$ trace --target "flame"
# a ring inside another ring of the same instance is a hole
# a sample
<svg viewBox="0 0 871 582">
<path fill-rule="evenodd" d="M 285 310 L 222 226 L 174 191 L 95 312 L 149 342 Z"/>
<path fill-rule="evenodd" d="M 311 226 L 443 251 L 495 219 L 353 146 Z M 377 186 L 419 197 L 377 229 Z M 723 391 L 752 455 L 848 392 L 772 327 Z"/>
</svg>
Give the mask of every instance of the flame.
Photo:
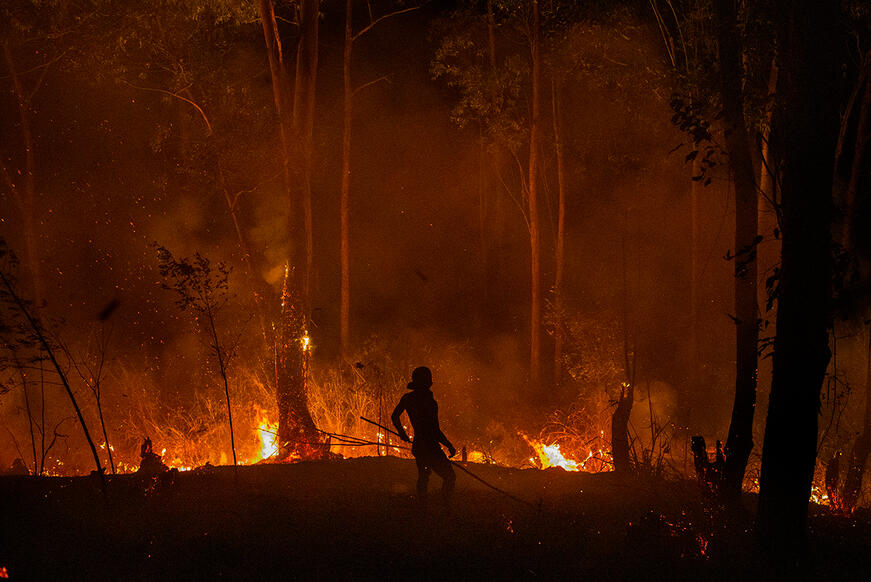
<svg viewBox="0 0 871 582">
<path fill-rule="evenodd" d="M 546 469 L 552 467 L 559 467 L 567 471 L 579 472 L 582 465 L 576 461 L 565 458 L 560 449 L 559 444 L 555 443 L 550 445 L 546 445 L 542 442 L 529 439 L 526 435 L 522 435 L 529 445 L 533 447 L 538 457 L 539 464 L 542 469 Z M 530 459 L 534 464 L 534 459 Z"/>
<path fill-rule="evenodd" d="M 474 463 L 488 463 L 488 459 L 486 455 L 482 452 L 473 450 L 474 451 L 468 451 L 467 456 L 468 461 Z"/>
<path fill-rule="evenodd" d="M 265 410 L 259 409 L 259 424 L 255 432 L 257 436 L 259 446 L 257 451 L 251 459 L 249 459 L 249 463 L 253 464 L 261 460 L 270 458 L 278 454 L 278 422 L 270 422 Z"/>
<path fill-rule="evenodd" d="M 817 484 L 813 484 L 811 489 L 810 500 L 814 503 L 818 505 L 831 505 L 831 501 L 828 494 L 825 489 Z"/>
<path fill-rule="evenodd" d="M 307 332 L 305 332 L 303 336 L 300 340 L 302 346 L 302 350 L 304 351 L 308 351 L 310 349 L 311 345 L 311 339 Z"/>
</svg>

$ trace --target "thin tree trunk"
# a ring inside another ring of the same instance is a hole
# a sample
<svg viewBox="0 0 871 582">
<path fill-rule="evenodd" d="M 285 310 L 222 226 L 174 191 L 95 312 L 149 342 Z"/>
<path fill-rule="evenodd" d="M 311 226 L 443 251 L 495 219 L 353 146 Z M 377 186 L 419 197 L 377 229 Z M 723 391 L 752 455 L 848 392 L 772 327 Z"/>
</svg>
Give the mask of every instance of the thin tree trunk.
<svg viewBox="0 0 871 582">
<path fill-rule="evenodd" d="M 839 125 L 838 94 L 841 44 L 837 3 L 818 3 L 812 12 L 802 5 L 783 0 L 776 7 L 780 17 L 777 30 L 779 111 L 774 121 L 785 146 L 782 163 L 782 195 L 783 228 L 781 274 L 773 363 L 773 376 L 762 456 L 758 518 L 760 538 L 778 557 L 793 560 L 803 555 L 809 499 L 816 460 L 820 392 L 830 357 L 828 340 L 831 263 L 832 169 Z"/>
<path fill-rule="evenodd" d="M 531 262 L 530 365 L 530 385 L 534 391 L 541 391 L 541 312 L 542 308 L 541 285 L 541 248 L 540 222 L 538 204 L 538 140 L 540 109 L 540 42 L 539 38 L 540 18 L 538 0 L 532 0 L 533 20 L 531 36 L 532 90 L 529 153 L 528 184 L 528 207 Z"/>
<path fill-rule="evenodd" d="M 91 437 L 81 410 L 70 386 L 67 378 L 56 359 L 53 351 L 49 345 L 42 332 L 41 326 L 30 313 L 10 282 L 2 272 L 0 272 L 0 280 L 6 288 L 37 338 L 40 344 L 48 356 L 60 379 L 75 411 L 93 456 L 98 474 L 100 478 L 103 494 L 106 495 L 106 483 L 103 468 L 95 445 Z"/>
<path fill-rule="evenodd" d="M 348 356 L 350 329 L 350 288 L 349 225 L 351 162 L 352 101 L 353 93 L 351 81 L 351 64 L 353 43 L 352 26 L 352 0 L 346 0 L 343 61 L 343 128 L 340 209 L 340 262 L 341 272 L 340 295 L 340 353 L 343 361 L 347 360 Z"/>
<path fill-rule="evenodd" d="M 699 383 L 699 303 L 698 295 L 699 261 L 699 207 L 700 180 L 692 180 L 690 192 L 690 219 L 691 223 L 690 268 L 690 332 L 689 381 L 691 391 L 695 391 Z M 693 177 L 699 176 L 701 172 L 701 163 L 697 156 L 692 165 Z"/>
<path fill-rule="evenodd" d="M 495 31 L 496 27 L 495 22 L 495 17 L 492 4 L 492 0 L 487 0 L 486 6 L 487 12 L 488 42 L 488 54 L 490 62 L 491 71 L 495 71 L 496 67 L 496 36 Z"/>
<path fill-rule="evenodd" d="M 765 110 L 763 128 L 761 135 L 761 147 L 759 169 L 759 218 L 760 224 L 769 204 L 773 204 L 775 186 L 773 173 L 774 169 L 771 164 L 771 150 L 770 146 L 773 106 L 769 105 Z M 774 98 L 776 92 L 777 76 L 777 65 L 776 58 L 772 58 L 772 61 L 769 74 L 768 91 L 769 98 Z"/>
<path fill-rule="evenodd" d="M 45 381 L 44 374 L 44 362 L 40 359 L 40 418 L 40 449 L 41 455 L 39 475 L 43 475 L 45 460 L 47 453 L 45 443 L 46 419 Z"/>
<path fill-rule="evenodd" d="M 293 263 L 301 280 L 302 303 L 307 319 L 311 318 L 313 250 L 312 179 L 314 114 L 316 99 L 316 83 L 318 63 L 318 0 L 299 0 L 299 25 L 300 37 L 297 47 L 293 110 L 293 124 L 298 137 L 302 161 L 301 205 L 303 214 L 302 237 L 293 237 L 298 241 L 302 239 L 304 246 L 304 260 Z"/>
<path fill-rule="evenodd" d="M 716 7 L 719 22 L 720 76 L 724 115 L 727 126 L 726 142 L 728 150 L 730 168 L 734 183 L 736 204 L 734 275 L 734 301 L 736 325 L 736 375 L 735 396 L 726 448 L 726 463 L 722 490 L 729 496 L 737 497 L 740 493 L 749 456 L 753 448 L 753 421 L 756 403 L 758 326 L 756 245 L 758 213 L 757 192 L 752 159 L 743 110 L 741 47 L 735 7 L 731 0 L 717 0 Z"/>
<path fill-rule="evenodd" d="M 850 458 L 850 463 L 845 480 L 842 495 L 844 508 L 850 513 L 854 511 L 861 492 L 866 463 L 871 451 L 871 327 L 869 327 L 869 333 L 866 363 L 865 394 L 865 406 L 863 422 L 863 431 L 854 444 Z"/>
<path fill-rule="evenodd" d="M 34 299 L 39 302 L 43 297 L 39 251 L 39 239 L 35 229 L 36 197 L 35 174 L 35 143 L 31 126 L 30 102 L 16 69 L 13 55 L 8 42 L 3 45 L 5 58 L 18 108 L 21 136 L 24 148 L 25 160 L 23 175 L 23 193 L 4 166 L 12 193 L 20 211 L 24 237 L 25 251 Z"/>
<path fill-rule="evenodd" d="M 863 65 L 866 70 L 865 82 L 857 127 L 853 161 L 849 180 L 845 195 L 844 225 L 842 243 L 846 249 L 851 249 L 853 245 L 855 213 L 856 201 L 861 179 L 865 172 L 863 163 L 868 142 L 869 132 L 871 132 L 871 50 L 864 57 Z"/>
<path fill-rule="evenodd" d="M 563 370 L 562 357 L 564 339 L 564 329 L 562 320 L 564 265 L 566 193 L 563 147 L 561 139 L 561 97 L 562 87 L 552 78 L 551 83 L 553 114 L 554 146 L 556 155 L 558 187 L 558 206 L 555 260 L 556 270 L 554 288 L 555 325 L 554 334 L 554 381 L 557 386 L 561 383 Z"/>
<path fill-rule="evenodd" d="M 622 386 L 618 404 L 612 416 L 611 437 L 612 458 L 615 473 L 628 474 L 632 472 L 628 426 L 634 399 L 634 386 L 628 381 L 626 385 Z"/>
<path fill-rule="evenodd" d="M 116 473 L 112 452 L 108 437 L 102 409 L 101 400 L 99 396 L 97 396 L 96 401 L 99 419 L 101 426 L 110 466 L 113 475 L 117 474 Z"/>
<path fill-rule="evenodd" d="M 38 457 L 36 449 L 36 436 L 34 432 L 34 424 L 33 415 L 30 402 L 27 377 L 22 368 L 22 365 L 17 356 L 13 351 L 12 356 L 14 365 L 19 375 L 20 380 L 22 384 L 25 400 L 25 406 L 28 417 L 33 457 L 34 461 L 34 475 L 40 474 L 39 469 Z"/>
<path fill-rule="evenodd" d="M 234 471 L 237 471 L 237 458 L 236 454 L 232 413 L 231 401 L 228 382 L 226 366 L 216 330 L 215 321 L 211 309 L 207 303 L 207 308 L 206 312 L 213 342 L 213 346 L 218 361 L 219 369 L 224 385 L 227 405 L 231 444 L 233 459 Z"/>
</svg>

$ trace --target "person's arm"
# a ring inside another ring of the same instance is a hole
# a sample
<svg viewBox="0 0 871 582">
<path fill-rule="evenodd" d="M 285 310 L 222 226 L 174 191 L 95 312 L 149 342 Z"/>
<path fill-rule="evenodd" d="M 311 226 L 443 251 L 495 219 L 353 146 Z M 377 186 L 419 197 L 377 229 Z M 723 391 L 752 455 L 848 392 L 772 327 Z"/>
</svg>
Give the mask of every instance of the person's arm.
<svg viewBox="0 0 871 582">
<path fill-rule="evenodd" d="M 406 407 L 403 396 L 391 415 L 391 419 L 394 426 L 401 439 L 406 442 L 411 442 L 401 422 L 401 414 L 405 411 Z"/>
<path fill-rule="evenodd" d="M 436 426 L 438 438 L 438 442 L 444 445 L 448 448 L 449 452 L 449 456 L 452 457 L 456 454 L 456 449 L 444 434 L 441 430 L 438 421 L 438 409 L 436 403 Z"/>
</svg>

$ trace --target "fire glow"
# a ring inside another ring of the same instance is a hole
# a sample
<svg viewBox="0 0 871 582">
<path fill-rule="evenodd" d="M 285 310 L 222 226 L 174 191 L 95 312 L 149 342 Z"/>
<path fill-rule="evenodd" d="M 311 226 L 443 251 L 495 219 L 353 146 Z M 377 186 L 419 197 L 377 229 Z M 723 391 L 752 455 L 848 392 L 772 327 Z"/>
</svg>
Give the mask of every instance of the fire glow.
<svg viewBox="0 0 871 582">
<path fill-rule="evenodd" d="M 267 416 L 265 411 L 260 410 L 260 422 L 256 432 L 259 443 L 259 448 L 257 454 L 248 462 L 251 464 L 270 458 L 278 454 L 278 422 L 271 422 Z"/>
<path fill-rule="evenodd" d="M 566 471 L 576 472 L 581 470 L 581 465 L 576 461 L 566 458 L 560 450 L 560 446 L 556 443 L 548 445 L 538 441 L 532 440 L 524 435 L 522 436 L 526 441 L 535 451 L 538 458 L 538 464 L 542 470 L 553 467 L 559 467 Z M 530 458 L 530 461 L 534 462 L 534 458 Z"/>
</svg>

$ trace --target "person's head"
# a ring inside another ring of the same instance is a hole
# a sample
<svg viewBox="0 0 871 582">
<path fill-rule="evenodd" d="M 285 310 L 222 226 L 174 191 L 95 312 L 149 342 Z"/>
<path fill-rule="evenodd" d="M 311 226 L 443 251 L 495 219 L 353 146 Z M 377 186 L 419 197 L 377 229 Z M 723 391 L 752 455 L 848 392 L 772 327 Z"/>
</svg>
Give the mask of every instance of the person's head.
<svg viewBox="0 0 871 582">
<path fill-rule="evenodd" d="M 429 368 L 424 366 L 422 366 L 414 369 L 412 373 L 411 381 L 407 386 L 409 390 L 424 389 L 429 389 L 432 385 L 432 374 Z"/>
</svg>

